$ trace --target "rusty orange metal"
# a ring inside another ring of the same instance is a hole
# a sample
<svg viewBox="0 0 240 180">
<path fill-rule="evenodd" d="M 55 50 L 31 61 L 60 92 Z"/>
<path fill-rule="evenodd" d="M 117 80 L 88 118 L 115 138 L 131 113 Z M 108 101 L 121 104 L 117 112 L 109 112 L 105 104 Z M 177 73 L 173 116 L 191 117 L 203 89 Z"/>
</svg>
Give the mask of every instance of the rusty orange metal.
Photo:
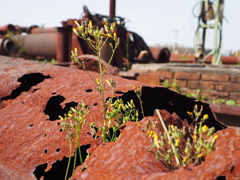
<svg viewBox="0 0 240 180">
<path fill-rule="evenodd" d="M 121 168 L 118 173 L 125 177 L 135 169 L 140 169 L 134 173 L 139 180 L 144 175 L 159 171 L 159 167 L 162 166 L 160 161 L 156 161 L 155 157 L 148 151 L 148 146 L 144 147 L 144 151 L 133 151 L 129 157 L 129 144 L 124 142 L 127 137 L 128 131 L 136 132 L 131 136 L 136 145 L 132 148 L 136 150 L 147 143 L 147 138 L 142 143 L 138 137 L 146 138 L 140 130 L 136 131 L 133 127 L 135 123 L 126 124 L 126 131 L 121 134 L 122 141 L 114 143 L 102 143 L 101 138 L 95 139 L 92 137 L 89 125 L 93 121 L 99 129 L 102 124 L 101 101 L 95 85 L 84 71 L 15 58 L 0 56 L 0 60 L 1 64 L 0 69 L 0 95 L 1 99 L 0 104 L 0 179 L 3 180 L 50 179 L 63 179 L 65 174 L 67 163 L 69 156 L 69 146 L 64 133 L 61 129 L 58 115 L 64 115 L 72 107 L 83 100 L 86 104 L 90 106 L 91 111 L 87 118 L 87 123 L 82 130 L 80 139 L 82 152 L 83 151 L 85 155 L 87 151 L 93 154 L 99 154 L 96 158 L 93 156 L 87 161 L 90 166 L 83 171 L 85 175 L 89 172 L 95 171 L 97 173 L 93 177 L 103 178 L 108 175 L 97 170 L 99 166 L 94 166 L 94 161 L 108 167 L 109 179 L 113 179 L 114 175 L 122 157 L 127 159 L 128 165 Z M 204 109 L 203 113 L 209 114 L 209 118 L 205 123 L 210 127 L 214 126 L 218 130 L 225 128 L 227 126 L 216 120 L 208 104 L 185 97 L 167 89 L 159 86 L 153 86 L 135 81 L 125 79 L 115 76 L 105 75 L 105 79 L 114 79 L 117 84 L 115 91 L 114 96 L 123 98 L 124 102 L 133 100 L 137 108 L 140 109 L 139 101 L 131 86 L 144 86 L 142 97 L 144 111 L 147 116 L 152 116 L 155 109 L 163 109 L 191 122 L 191 121 L 186 111 L 192 111 L 194 104 L 203 105 Z M 113 151 L 117 150 L 117 143 L 119 148 L 118 154 L 120 159 L 116 156 L 111 156 L 109 148 Z M 111 89 L 106 85 L 106 90 L 105 94 L 106 98 L 111 96 Z M 94 78 L 98 78 L 99 74 L 90 72 Z M 81 174 L 81 168 L 77 167 L 76 174 Z M 141 159 L 141 162 L 155 162 L 153 163 L 138 163 L 137 159 Z"/>
</svg>

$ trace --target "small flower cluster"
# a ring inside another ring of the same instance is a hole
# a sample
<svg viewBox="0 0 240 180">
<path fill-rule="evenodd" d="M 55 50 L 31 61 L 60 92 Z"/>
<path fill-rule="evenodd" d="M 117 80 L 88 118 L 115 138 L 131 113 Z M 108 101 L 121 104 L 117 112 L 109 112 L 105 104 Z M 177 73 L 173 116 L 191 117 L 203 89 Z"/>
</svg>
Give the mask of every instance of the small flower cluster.
<svg viewBox="0 0 240 180">
<path fill-rule="evenodd" d="M 87 107 L 83 101 L 81 103 L 80 102 L 76 108 L 71 107 L 70 110 L 67 115 L 65 113 L 64 117 L 60 116 L 59 117 L 62 122 L 61 124 L 62 130 L 66 132 L 68 136 L 69 137 L 73 138 L 77 136 L 75 135 L 78 134 L 79 130 L 81 130 L 84 125 L 85 125 L 86 121 L 85 117 L 90 111 L 88 105 Z"/>
<path fill-rule="evenodd" d="M 187 129 L 184 125 L 180 130 L 177 126 L 169 125 L 167 129 L 164 123 L 161 119 L 162 117 L 159 118 L 164 127 L 164 133 L 157 134 L 156 132 L 152 130 L 147 131 L 148 136 L 152 138 L 153 148 L 152 152 L 155 154 L 156 158 L 162 160 L 171 168 L 175 168 L 188 165 L 192 163 L 196 165 L 200 164 L 204 159 L 205 156 L 211 152 L 214 148 L 215 143 L 218 136 L 214 134 L 215 130 L 214 127 L 208 129 L 207 125 L 201 125 L 208 117 L 207 113 L 203 117 L 199 123 L 195 123 L 194 127 L 190 126 Z M 197 107 L 195 107 L 195 115 L 201 116 L 202 107 L 200 111 L 197 111 Z M 171 159 L 174 157 L 175 158 L 175 162 Z"/>
<path fill-rule="evenodd" d="M 107 105 L 106 114 L 106 118 L 104 121 L 103 127 L 102 125 L 100 128 L 101 133 L 102 131 L 102 137 L 104 142 L 109 141 L 109 142 L 113 142 L 117 140 L 117 138 L 118 138 L 116 134 L 122 123 L 126 123 L 128 121 L 138 121 L 139 119 L 139 115 L 134 103 L 133 100 L 131 100 L 125 104 L 124 103 L 122 99 L 117 99 L 116 101 L 112 102 L 114 100 L 111 98 L 110 97 L 106 103 Z"/>
<path fill-rule="evenodd" d="M 69 143 L 70 147 L 70 152 L 68 166 L 66 171 L 65 180 L 67 177 L 68 173 L 72 154 L 72 145 L 74 138 L 75 140 L 76 147 L 75 148 L 79 150 L 80 160 L 80 164 L 84 163 L 83 162 L 80 150 L 80 141 L 79 139 L 81 131 L 83 127 L 86 123 L 86 116 L 90 111 L 88 106 L 82 101 L 76 108 L 71 107 L 71 108 L 67 115 L 65 113 L 64 117 L 60 116 L 59 117 L 61 121 L 61 125 L 62 129 L 67 135 L 67 137 L 66 137 Z M 74 157 L 74 161 L 73 170 L 75 169 L 76 165 L 76 158 L 77 156 L 75 152 Z"/>
<path fill-rule="evenodd" d="M 143 107 L 142 103 L 143 104 L 141 99 L 142 93 L 142 86 L 134 87 L 136 86 L 132 85 L 132 88 L 137 96 L 139 100 L 140 104 L 143 117 L 145 117 Z"/>
<path fill-rule="evenodd" d="M 85 71 L 89 76 L 91 79 L 97 86 L 96 88 L 100 94 L 102 104 L 103 120 L 107 119 L 106 118 L 106 112 L 105 114 L 106 105 L 104 93 L 105 89 L 103 76 L 104 72 L 106 71 L 112 60 L 115 52 L 118 46 L 120 41 L 116 33 L 116 22 L 115 22 L 110 25 L 109 25 L 107 21 L 102 21 L 104 22 L 104 26 L 99 31 L 99 27 L 93 27 L 92 22 L 93 21 L 89 21 L 87 27 L 86 25 L 85 27 L 83 22 L 81 22 L 81 26 L 76 20 L 75 23 L 77 27 L 78 28 L 73 28 L 73 32 L 79 37 L 85 40 L 94 53 L 95 52 L 98 58 L 99 70 L 99 78 L 95 79 L 93 77 L 86 68 L 83 61 L 79 61 L 78 56 L 77 49 L 72 50 L 72 60 L 77 63 L 80 64 Z M 109 38 L 113 40 L 114 44 L 110 43 L 109 45 L 112 49 L 112 53 L 110 58 L 106 66 L 104 67 L 103 67 L 101 62 L 100 55 L 101 50 L 103 47 L 107 42 Z M 109 85 L 113 92 L 114 87 L 115 88 L 116 84 L 112 79 L 110 83 L 108 80 L 106 81 Z"/>
<path fill-rule="evenodd" d="M 202 162 L 205 155 L 209 154 L 213 150 L 215 142 L 218 137 L 213 135 L 214 131 L 213 127 L 209 129 L 206 125 L 201 127 L 199 126 L 198 130 L 193 132 L 191 128 L 186 129 L 184 125 L 183 129 L 179 129 L 175 126 L 172 125 L 168 127 L 168 131 L 163 134 L 160 133 L 159 135 L 154 131 L 147 131 L 148 135 L 153 139 L 153 148 L 155 149 L 154 153 L 157 159 L 161 159 L 165 161 L 169 166 L 173 165 L 172 156 L 175 156 L 179 161 L 178 167 L 187 165 L 193 163 L 196 165 Z M 187 138 L 187 142 L 184 140 L 187 134 L 191 134 L 189 138 Z M 184 149 L 184 152 L 181 152 L 181 149 Z M 169 139 L 167 134 L 171 137 Z M 167 147 L 172 146 L 171 149 Z"/>
<path fill-rule="evenodd" d="M 95 53 L 96 52 L 102 48 L 106 41 L 104 41 L 104 38 L 110 38 L 116 42 L 115 47 L 111 44 L 110 45 L 112 49 L 115 49 L 116 46 L 117 48 L 119 44 L 119 38 L 117 37 L 116 30 L 116 22 L 115 22 L 110 25 L 109 25 L 107 21 L 104 21 L 104 28 L 101 28 L 99 31 L 98 27 L 94 28 L 93 29 L 92 21 L 89 21 L 88 25 L 89 26 L 85 27 L 83 21 L 81 22 L 81 26 L 76 20 L 75 23 L 77 26 L 77 28 L 73 28 L 73 32 L 79 37 L 85 40 Z"/>
<path fill-rule="evenodd" d="M 198 106 L 196 105 L 195 104 L 193 111 L 194 112 L 191 112 L 187 111 L 187 113 L 193 121 L 191 122 L 195 125 L 199 125 L 197 124 L 203 123 L 208 119 L 208 115 L 207 114 L 203 115 L 203 116 L 200 120 L 200 118 L 202 115 L 203 110 L 203 106 L 201 104 L 200 110 L 198 110 Z"/>
</svg>

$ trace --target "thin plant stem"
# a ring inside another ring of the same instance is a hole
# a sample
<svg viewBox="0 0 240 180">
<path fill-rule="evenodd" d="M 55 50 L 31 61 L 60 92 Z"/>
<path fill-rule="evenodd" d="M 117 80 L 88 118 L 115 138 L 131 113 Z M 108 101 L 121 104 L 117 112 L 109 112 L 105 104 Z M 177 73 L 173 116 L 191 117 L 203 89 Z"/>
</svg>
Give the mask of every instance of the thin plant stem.
<svg viewBox="0 0 240 180">
<path fill-rule="evenodd" d="M 74 162 L 73 166 L 72 175 L 73 175 L 76 167 L 76 163 L 77 153 L 77 148 L 74 154 Z M 77 135 L 76 137 L 76 144 L 77 142 Z"/>
<path fill-rule="evenodd" d="M 71 160 L 72 148 L 72 143 L 70 139 L 69 141 L 70 151 L 69 160 L 68 158 L 68 163 L 65 176 L 64 180 L 67 180 L 67 178 L 69 170 Z"/>
<path fill-rule="evenodd" d="M 104 70 L 103 69 L 103 74 L 108 68 L 108 67 L 110 64 L 112 60 L 115 53 L 116 47 L 113 49 L 113 53 L 112 53 L 110 58 Z"/>
<path fill-rule="evenodd" d="M 103 120 L 107 119 L 106 118 L 106 113 L 105 111 L 106 107 L 104 95 L 104 90 L 103 79 L 103 75 L 102 66 L 100 58 L 100 51 L 99 49 L 97 56 L 98 54 L 98 61 L 99 65 L 100 77 L 99 82 L 100 80 L 99 84 L 100 82 L 99 87 L 100 87 L 99 91 L 101 96 L 102 105 L 103 115 Z"/>
<path fill-rule="evenodd" d="M 106 43 L 108 39 L 108 37 L 107 37 L 102 44 L 101 48 L 100 46 L 99 49 L 100 51 Z"/>
<path fill-rule="evenodd" d="M 84 163 L 83 162 L 82 158 L 81 149 L 80 142 L 78 141 L 77 147 L 79 152 L 80 164 Z M 79 134 L 80 134 L 80 133 L 79 132 Z"/>
<path fill-rule="evenodd" d="M 86 68 L 83 63 L 81 63 L 78 59 L 74 57 L 76 62 L 76 59 L 79 64 L 80 62 L 80 64 L 86 72 L 88 75 L 97 86 L 98 84 L 97 83 L 91 75 Z"/>
<path fill-rule="evenodd" d="M 158 109 L 156 109 L 156 112 L 163 127 L 163 128 L 167 135 L 169 142 L 171 142 L 171 138 L 166 127 L 162 117 Z M 179 159 L 178 158 L 175 154 L 175 153 L 174 154 L 174 156 L 178 166 L 180 165 Z M 175 146 L 171 143 L 171 147 L 173 151 L 173 152 L 176 152 L 176 150 Z"/>
<path fill-rule="evenodd" d="M 143 117 L 145 117 L 143 108 L 141 98 L 139 98 L 141 110 Z"/>
</svg>

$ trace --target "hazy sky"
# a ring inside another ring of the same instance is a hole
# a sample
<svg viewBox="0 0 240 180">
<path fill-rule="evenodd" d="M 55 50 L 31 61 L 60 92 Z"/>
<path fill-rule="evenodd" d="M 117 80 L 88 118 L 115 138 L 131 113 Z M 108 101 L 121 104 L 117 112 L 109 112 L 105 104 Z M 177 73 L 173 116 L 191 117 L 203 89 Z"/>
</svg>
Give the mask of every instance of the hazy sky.
<svg viewBox="0 0 240 180">
<path fill-rule="evenodd" d="M 116 0 L 116 16 L 126 17 L 126 26 L 128 30 L 138 33 L 146 42 L 150 46 L 158 44 L 163 45 L 176 43 L 190 47 L 193 47 L 193 40 L 197 23 L 197 18 L 193 17 L 192 11 L 195 4 L 199 2 L 199 0 Z M 62 27 L 60 22 L 69 19 L 80 18 L 83 11 L 83 5 L 86 5 L 92 14 L 96 13 L 105 15 L 109 15 L 109 4 L 110 0 L 28 0 L 0 0 L 1 9 L 0 10 L 0 26 L 10 24 L 24 26 L 28 26 L 35 25 L 47 27 Z M 240 0 L 225 1 L 224 16 L 228 19 L 228 24 L 225 19 L 223 22 L 223 51 L 236 50 L 240 50 L 240 26 L 239 22 L 240 14 Z M 211 49 L 213 42 L 213 33 L 209 32 L 207 35 L 207 47 Z M 194 13 L 197 14 L 199 10 L 199 6 L 196 6 Z"/>
</svg>

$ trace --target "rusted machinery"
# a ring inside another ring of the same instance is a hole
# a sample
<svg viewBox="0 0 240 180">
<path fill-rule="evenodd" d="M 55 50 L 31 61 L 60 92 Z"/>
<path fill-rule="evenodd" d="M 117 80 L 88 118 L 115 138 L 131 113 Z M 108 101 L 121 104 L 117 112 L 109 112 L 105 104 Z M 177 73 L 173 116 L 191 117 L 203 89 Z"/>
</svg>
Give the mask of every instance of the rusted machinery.
<svg viewBox="0 0 240 180">
<path fill-rule="evenodd" d="M 179 54 L 171 54 L 168 48 L 161 49 L 153 47 L 149 47 L 137 33 L 129 31 L 125 28 L 125 19 L 115 15 L 115 0 L 110 0 L 110 11 L 109 16 L 98 14 L 91 14 L 86 6 L 83 7 L 83 15 L 82 19 L 69 19 L 66 21 L 62 21 L 62 27 L 46 28 L 35 26 L 28 27 L 14 26 L 10 24 L 5 26 L 0 27 L 0 54 L 26 58 L 27 59 L 45 59 L 49 60 L 53 59 L 57 60 L 59 64 L 69 64 L 71 61 L 71 49 L 78 48 L 79 55 L 84 54 L 93 54 L 93 53 L 86 43 L 82 39 L 77 37 L 72 31 L 72 28 L 76 27 L 74 21 L 82 22 L 86 23 L 92 19 L 93 25 L 102 27 L 104 19 L 111 23 L 115 21 L 117 24 L 117 33 L 120 40 L 120 45 L 116 52 L 111 64 L 120 68 L 125 66 L 126 64 L 139 63 L 165 63 L 169 62 L 190 63 L 197 63 L 198 60 L 203 58 L 202 56 Z M 222 59 L 222 64 L 238 64 L 240 61 L 240 57 L 230 57 L 224 56 Z M 106 61 L 108 60 L 111 53 L 110 47 L 102 48 L 101 58 Z M 211 63 L 212 59 L 212 55 L 207 56 L 209 57 L 204 56 L 205 59 L 203 63 Z"/>
<path fill-rule="evenodd" d="M 93 53 L 86 43 L 82 39 L 77 37 L 71 30 L 76 27 L 75 20 L 79 23 L 84 22 L 85 25 L 90 19 L 95 26 L 103 27 L 103 20 L 107 20 L 109 23 L 116 22 L 117 24 L 117 33 L 120 40 L 120 45 L 116 52 L 112 63 L 113 65 L 121 68 L 127 64 L 138 62 L 138 63 L 161 62 L 168 62 L 170 57 L 170 51 L 166 49 L 149 48 L 142 38 L 136 33 L 128 31 L 125 27 L 125 23 L 124 18 L 115 15 L 115 0 L 110 0 L 110 16 L 106 16 L 98 14 L 92 15 L 86 6 L 83 7 L 84 14 L 82 19 L 69 19 L 66 21 L 62 21 L 62 27 L 48 28 L 44 28 L 36 26 L 32 26 L 28 28 L 10 25 L 0 27 L 0 54 L 22 57 L 29 59 L 48 59 L 46 60 L 56 59 L 60 63 L 64 63 L 71 62 L 71 50 L 77 47 L 79 55 L 84 54 L 93 54 Z M 107 62 L 111 54 L 110 46 L 102 49 L 101 58 Z"/>
</svg>

